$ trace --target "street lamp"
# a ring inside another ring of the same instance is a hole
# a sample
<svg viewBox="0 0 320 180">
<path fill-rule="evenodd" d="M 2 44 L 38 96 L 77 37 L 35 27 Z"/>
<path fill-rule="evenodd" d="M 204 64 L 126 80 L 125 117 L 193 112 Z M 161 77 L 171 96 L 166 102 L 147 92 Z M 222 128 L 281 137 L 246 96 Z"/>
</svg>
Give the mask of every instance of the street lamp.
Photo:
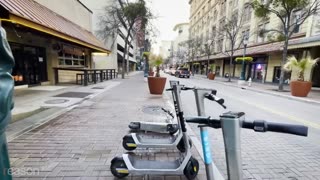
<svg viewBox="0 0 320 180">
<path fill-rule="evenodd" d="M 144 77 L 148 77 L 149 71 L 149 62 L 147 58 L 145 56 L 144 59 Z M 150 43 L 149 38 L 149 34 L 147 33 L 145 33 L 145 38 L 144 47 L 144 51 L 147 52 L 149 51 Z"/>
<path fill-rule="evenodd" d="M 240 80 L 245 80 L 245 61 L 246 49 L 248 41 L 247 42 L 246 36 L 243 41 L 244 46 L 244 50 L 242 62 L 242 70 L 240 78 Z"/>
</svg>

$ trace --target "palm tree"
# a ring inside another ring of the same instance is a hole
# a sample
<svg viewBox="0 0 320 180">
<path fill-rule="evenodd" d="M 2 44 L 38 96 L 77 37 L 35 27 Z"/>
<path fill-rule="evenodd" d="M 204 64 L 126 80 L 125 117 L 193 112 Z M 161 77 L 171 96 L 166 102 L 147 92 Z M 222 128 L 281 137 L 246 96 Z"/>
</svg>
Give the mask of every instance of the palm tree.
<svg viewBox="0 0 320 180">
<path fill-rule="evenodd" d="M 289 71 L 293 71 L 293 72 L 297 71 L 298 78 L 296 79 L 299 81 L 305 81 L 305 71 L 313 68 L 317 62 L 318 59 L 311 59 L 311 57 L 307 57 L 302 59 L 299 61 L 293 56 L 291 56 L 287 58 L 288 60 L 284 66 L 284 70 Z"/>
</svg>

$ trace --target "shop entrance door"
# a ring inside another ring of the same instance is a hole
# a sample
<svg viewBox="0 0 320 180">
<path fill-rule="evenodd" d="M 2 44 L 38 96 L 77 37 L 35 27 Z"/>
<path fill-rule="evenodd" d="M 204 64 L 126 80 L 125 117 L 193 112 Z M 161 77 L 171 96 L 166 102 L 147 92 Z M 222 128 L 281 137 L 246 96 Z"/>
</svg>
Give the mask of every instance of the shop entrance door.
<svg viewBox="0 0 320 180">
<path fill-rule="evenodd" d="M 274 68 L 273 79 L 273 83 L 279 83 L 281 71 L 281 67 L 279 66 L 275 66 Z"/>
<path fill-rule="evenodd" d="M 26 84 L 30 86 L 39 85 L 44 81 L 47 81 L 47 71 L 45 55 L 45 49 L 43 48 L 27 46 L 24 46 L 20 44 L 11 44 L 12 51 L 15 59 L 16 64 L 13 70 L 12 74 L 14 78 L 15 81 L 15 85 L 21 85 Z"/>
</svg>

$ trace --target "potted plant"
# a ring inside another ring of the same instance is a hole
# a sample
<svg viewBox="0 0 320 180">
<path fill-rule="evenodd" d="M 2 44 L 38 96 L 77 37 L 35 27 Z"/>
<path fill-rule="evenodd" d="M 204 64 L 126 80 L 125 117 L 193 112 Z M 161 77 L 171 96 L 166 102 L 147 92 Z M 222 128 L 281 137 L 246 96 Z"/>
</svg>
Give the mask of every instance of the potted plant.
<svg viewBox="0 0 320 180">
<path fill-rule="evenodd" d="M 163 58 L 159 55 L 158 56 L 154 56 L 152 59 L 154 66 L 156 66 L 156 73 L 155 77 L 149 76 L 148 78 L 148 82 L 149 90 L 151 94 L 156 94 L 161 95 L 163 92 L 166 82 L 166 77 L 160 77 L 160 66 L 163 62 Z"/>
<path fill-rule="evenodd" d="M 291 94 L 294 96 L 302 97 L 306 97 L 310 91 L 312 86 L 312 83 L 310 82 L 310 78 L 306 79 L 305 77 L 311 75 L 311 71 L 313 67 L 316 63 L 318 59 L 311 59 L 311 57 L 307 57 L 302 59 L 299 61 L 293 56 L 287 58 L 287 60 L 288 60 L 284 66 L 283 65 L 284 70 L 293 72 L 291 75 L 291 80 L 290 84 Z"/>
<path fill-rule="evenodd" d="M 210 71 L 207 76 L 208 76 L 208 79 L 213 80 L 215 79 L 215 64 L 210 64 Z"/>
</svg>

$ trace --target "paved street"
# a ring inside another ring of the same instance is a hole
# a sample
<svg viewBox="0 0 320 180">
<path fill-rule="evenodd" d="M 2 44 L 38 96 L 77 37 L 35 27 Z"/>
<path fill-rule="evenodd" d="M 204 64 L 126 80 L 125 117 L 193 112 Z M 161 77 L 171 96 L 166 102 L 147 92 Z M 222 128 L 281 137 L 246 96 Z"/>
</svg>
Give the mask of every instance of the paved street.
<svg viewBox="0 0 320 180">
<path fill-rule="evenodd" d="M 180 82 L 188 86 L 194 86 L 218 89 L 218 96 L 225 98 L 225 105 L 228 107 L 226 111 L 218 105 L 208 101 L 206 103 L 206 114 L 217 118 L 222 112 L 231 111 L 244 111 L 246 114 L 246 119 L 250 120 L 261 119 L 269 121 L 289 123 L 302 124 L 309 126 L 309 137 L 304 137 L 275 133 L 257 133 L 251 130 L 242 130 L 242 145 L 243 172 L 245 179 L 311 179 L 320 179 L 320 121 L 319 117 L 320 113 L 320 106 L 313 104 L 300 102 L 284 98 L 268 95 L 246 90 L 236 87 L 223 85 L 214 81 L 210 81 L 206 79 L 187 79 L 179 78 Z M 211 129 L 210 134 L 214 161 L 226 178 L 226 170 L 224 148 L 221 129 L 217 130 Z M 196 107 L 194 103 L 194 99 L 193 92 L 183 92 L 182 97 L 186 114 L 191 115 L 196 115 Z M 196 125 L 191 125 L 194 131 L 197 131 L 199 138 L 199 131 Z M 168 75 L 168 79 L 178 79 Z"/>
</svg>

